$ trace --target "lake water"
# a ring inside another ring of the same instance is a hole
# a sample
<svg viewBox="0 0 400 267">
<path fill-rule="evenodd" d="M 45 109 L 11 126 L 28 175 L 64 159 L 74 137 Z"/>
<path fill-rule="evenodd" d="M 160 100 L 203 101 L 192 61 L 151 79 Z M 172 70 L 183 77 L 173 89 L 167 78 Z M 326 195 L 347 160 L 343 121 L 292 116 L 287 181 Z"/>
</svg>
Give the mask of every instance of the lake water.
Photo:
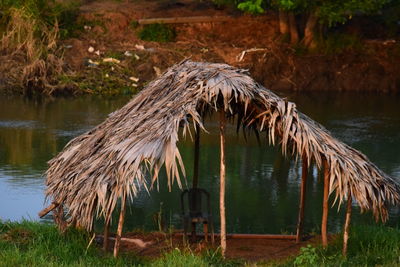
<svg viewBox="0 0 400 267">
<path fill-rule="evenodd" d="M 43 174 L 46 169 L 46 162 L 58 153 L 70 139 L 88 130 L 105 119 L 106 115 L 125 104 L 130 99 L 126 97 L 111 98 L 89 97 L 30 100 L 17 97 L 0 97 L 0 219 L 5 220 L 19 220 L 23 219 L 38 220 L 37 214 L 44 206 L 44 179 Z M 279 149 L 268 146 L 263 135 L 260 146 L 253 136 L 246 141 L 241 134 L 236 135 L 234 126 L 228 128 L 226 162 L 227 160 L 227 184 L 226 207 L 228 232 L 245 233 L 287 233 L 294 232 L 297 220 L 301 168 L 300 164 L 282 157 Z M 366 154 L 377 166 L 396 179 L 400 179 L 400 96 L 382 95 L 316 92 L 280 94 L 297 103 L 298 109 L 324 125 L 336 137 Z M 175 183 L 172 192 L 167 191 L 165 176 L 161 176 L 160 189 L 149 194 L 143 190 L 129 206 L 125 230 L 141 228 L 149 230 L 157 229 L 153 219 L 154 214 L 161 210 L 166 222 L 180 229 L 180 190 Z M 201 137 L 200 168 L 200 185 L 211 193 L 214 222 L 218 225 L 219 161 L 219 142 L 217 122 L 211 120 L 206 123 L 209 134 L 203 133 Z M 305 223 L 306 231 L 319 230 L 322 207 L 322 186 L 317 170 L 313 169 L 308 183 L 306 204 Z M 188 175 L 187 184 L 191 184 L 191 179 L 193 160 L 193 143 L 189 140 L 182 140 L 179 144 Z M 343 213 L 335 207 L 330 210 L 329 225 L 330 231 L 339 231 L 343 221 Z M 361 215 L 355 211 L 353 223 L 373 223 L 371 213 Z M 398 208 L 391 208 L 389 225 L 397 224 L 400 213 Z"/>
</svg>

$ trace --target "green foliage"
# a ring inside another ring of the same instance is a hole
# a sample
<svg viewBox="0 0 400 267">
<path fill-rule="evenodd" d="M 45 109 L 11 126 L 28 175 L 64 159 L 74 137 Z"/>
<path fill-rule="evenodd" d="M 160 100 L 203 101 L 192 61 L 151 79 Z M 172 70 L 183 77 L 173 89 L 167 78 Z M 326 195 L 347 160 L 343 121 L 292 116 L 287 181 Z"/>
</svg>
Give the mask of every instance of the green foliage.
<svg viewBox="0 0 400 267">
<path fill-rule="evenodd" d="M 365 14 L 369 15 L 383 8 L 387 4 L 391 2 L 391 0 L 356 0 L 336 1 L 330 0 L 332 1 L 323 1 L 320 5 L 316 6 L 317 14 L 321 21 L 329 26 L 333 26 L 338 23 L 344 24 L 356 14 Z"/>
<path fill-rule="evenodd" d="M 275 4 L 280 8 L 281 8 L 285 10 L 292 10 L 294 9 L 300 4 L 299 1 L 293 0 L 277 0 Z"/>
<path fill-rule="evenodd" d="M 363 14 L 370 15 L 375 13 L 385 7 L 385 6 L 396 2 L 396 0 L 345 0 L 341 1 L 333 0 L 317 0 L 315 1 L 301 0 L 247 0 L 243 1 L 231 0 L 214 0 L 214 2 L 221 5 L 234 4 L 242 11 L 254 14 L 262 13 L 267 9 L 282 9 L 288 11 L 292 11 L 299 14 L 315 13 L 319 18 L 320 23 L 323 23 L 331 27 L 339 23 L 345 23 L 355 15 L 359 15 Z"/>
<path fill-rule="evenodd" d="M 339 23 L 345 23 L 355 15 L 365 14 L 369 15 L 383 8 L 387 4 L 396 0 L 345 0 L 341 1 L 331 0 L 326 1 L 320 0 L 315 1 L 297 0 L 276 0 L 272 2 L 274 6 L 280 9 L 289 10 L 299 13 L 305 13 L 314 12 L 319 18 L 320 23 L 323 23 L 331 27 Z"/>
<path fill-rule="evenodd" d="M 149 41 L 162 42 L 170 42 L 175 40 L 176 34 L 175 29 L 172 27 L 168 25 L 162 24 L 151 24 L 149 25 L 145 25 L 142 30 L 140 30 L 138 35 L 141 40 Z"/>
<path fill-rule="evenodd" d="M 215 5 L 219 7 L 226 6 L 235 6 L 235 7 L 242 1 L 236 0 L 212 0 L 212 1 Z"/>
<path fill-rule="evenodd" d="M 315 266 L 317 262 L 318 257 L 317 250 L 316 248 L 311 246 L 311 245 L 306 246 L 308 247 L 302 247 L 300 250 L 300 254 L 295 258 L 294 263 L 295 266 Z"/>
<path fill-rule="evenodd" d="M 318 40 L 318 50 L 326 54 L 334 54 L 341 53 L 345 51 L 356 50 L 362 50 L 363 46 L 361 38 L 357 35 L 341 33 L 335 32 L 336 33 L 331 33 L 324 39 Z"/>
<path fill-rule="evenodd" d="M 79 13 L 80 1 L 70 1 L 72 2 L 61 3 L 57 3 L 54 7 L 54 17 L 58 24 L 60 31 L 60 38 L 64 39 L 72 37 L 76 37 L 77 33 L 84 27 L 77 22 Z"/>
<path fill-rule="evenodd" d="M 237 8 L 243 11 L 252 14 L 260 14 L 264 12 L 265 11 L 263 7 L 262 8 L 263 0 L 249 0 L 238 4 Z"/>
<path fill-rule="evenodd" d="M 48 26 L 53 27 L 57 25 L 59 27 L 60 37 L 62 38 L 66 38 L 73 34 L 76 29 L 76 20 L 78 16 L 80 1 L 76 0 L 69 1 L 41 0 L 0 0 L 0 14 L 2 14 L 0 22 L 3 27 L 9 23 L 11 13 L 13 9 L 22 9 L 33 19 L 38 23 L 43 23 Z M 37 29 L 36 25 L 32 25 L 33 30 Z"/>
<path fill-rule="evenodd" d="M 140 26 L 139 25 L 138 21 L 134 20 L 132 20 L 129 24 L 132 29 L 136 29 Z"/>
</svg>

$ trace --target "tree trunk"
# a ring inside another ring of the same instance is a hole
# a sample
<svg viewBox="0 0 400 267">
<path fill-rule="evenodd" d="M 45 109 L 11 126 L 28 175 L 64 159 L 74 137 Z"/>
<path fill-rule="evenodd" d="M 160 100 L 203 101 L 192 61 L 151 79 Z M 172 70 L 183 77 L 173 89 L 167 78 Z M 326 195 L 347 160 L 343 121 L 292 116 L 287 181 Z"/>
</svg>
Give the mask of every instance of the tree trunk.
<svg viewBox="0 0 400 267">
<path fill-rule="evenodd" d="M 297 44 L 299 41 L 299 37 L 296 20 L 295 16 L 293 12 L 289 12 L 288 15 L 288 19 L 290 30 L 290 43 L 293 45 Z"/>
<path fill-rule="evenodd" d="M 316 16 L 315 12 L 311 12 L 307 20 L 306 25 L 304 31 L 304 37 L 303 42 L 306 47 L 310 48 L 314 48 L 316 47 L 315 34 L 315 30 L 318 20 L 317 16 Z"/>
<path fill-rule="evenodd" d="M 279 30 L 282 35 L 289 34 L 289 27 L 288 12 L 281 9 L 279 11 Z"/>
</svg>

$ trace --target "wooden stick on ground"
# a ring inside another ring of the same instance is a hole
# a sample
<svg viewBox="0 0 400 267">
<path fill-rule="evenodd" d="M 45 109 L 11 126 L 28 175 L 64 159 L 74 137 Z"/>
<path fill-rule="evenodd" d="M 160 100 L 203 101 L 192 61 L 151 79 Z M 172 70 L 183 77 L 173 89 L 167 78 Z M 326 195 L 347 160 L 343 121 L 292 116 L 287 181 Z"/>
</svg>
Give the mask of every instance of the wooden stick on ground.
<svg viewBox="0 0 400 267">
<path fill-rule="evenodd" d="M 328 245 L 327 230 L 328 217 L 329 207 L 329 179 L 330 181 L 329 172 L 329 168 L 328 163 L 326 159 L 323 160 L 324 170 L 324 181 L 323 208 L 322 219 L 321 230 L 322 244 L 325 249 Z"/>
<path fill-rule="evenodd" d="M 145 248 L 149 246 L 154 244 L 156 242 L 154 241 L 146 241 L 146 242 L 141 239 L 137 238 L 127 238 L 121 237 L 120 241 L 128 242 L 137 246 L 141 248 Z M 108 237 L 109 240 L 116 240 L 116 238 L 112 237 Z M 98 235 L 98 237 L 105 238 L 104 236 Z"/>
<path fill-rule="evenodd" d="M 119 252 L 120 245 L 122 233 L 124 221 L 125 213 L 125 204 L 126 200 L 125 195 L 121 198 L 121 208 L 119 220 L 117 232 L 115 241 L 114 250 L 114 257 L 117 257 Z"/>
<path fill-rule="evenodd" d="M 350 226 L 352 209 L 352 198 L 351 191 L 349 190 L 347 202 L 346 213 L 344 229 L 343 240 L 343 248 L 342 253 L 345 258 L 347 256 L 347 252 L 349 235 Z"/>
<path fill-rule="evenodd" d="M 222 108 L 219 113 L 220 125 L 220 209 L 221 231 L 221 244 L 222 256 L 225 257 L 226 253 L 226 226 L 225 205 L 225 173 L 226 175 L 225 166 L 225 121 L 226 123 L 225 113 Z"/>
<path fill-rule="evenodd" d="M 304 216 L 305 206 L 306 186 L 307 182 L 308 170 L 307 157 L 303 155 L 302 162 L 302 174 L 301 179 L 300 198 L 299 207 L 298 222 L 297 226 L 296 243 L 299 243 L 302 239 L 302 235 Z"/>
<path fill-rule="evenodd" d="M 168 24 L 191 23 L 196 23 L 217 22 L 223 22 L 228 21 L 232 19 L 232 17 L 226 16 L 193 16 L 191 17 L 178 17 L 160 18 L 156 18 L 140 19 L 139 18 L 138 23 L 142 25 L 149 24 L 155 24 L 159 23 Z"/>
</svg>

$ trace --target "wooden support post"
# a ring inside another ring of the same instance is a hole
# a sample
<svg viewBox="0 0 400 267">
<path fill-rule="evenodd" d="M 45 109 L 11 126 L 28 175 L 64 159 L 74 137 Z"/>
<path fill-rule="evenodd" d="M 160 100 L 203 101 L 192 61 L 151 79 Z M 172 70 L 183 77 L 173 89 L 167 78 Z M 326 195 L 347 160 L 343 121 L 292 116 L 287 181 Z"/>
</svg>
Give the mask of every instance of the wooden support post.
<svg viewBox="0 0 400 267">
<path fill-rule="evenodd" d="M 296 243 L 299 243 L 302 239 L 302 235 L 304 216 L 305 206 L 306 188 L 308 172 L 308 168 L 307 157 L 303 155 L 302 160 L 302 172 L 301 181 L 300 196 L 299 207 L 298 222 L 297 226 Z"/>
<path fill-rule="evenodd" d="M 49 212 L 53 210 L 59 206 L 59 203 L 53 202 L 52 202 L 50 206 L 46 207 L 46 208 L 39 212 L 38 216 L 41 218 L 48 214 Z"/>
<path fill-rule="evenodd" d="M 207 223 L 203 223 L 203 228 L 205 240 L 205 242 L 208 242 L 208 221 Z"/>
<path fill-rule="evenodd" d="M 225 167 L 225 124 L 226 122 L 225 113 L 223 109 L 219 112 L 220 118 L 220 172 L 220 212 L 221 234 L 221 244 L 222 256 L 225 257 L 226 253 L 226 226 L 225 203 L 225 178 L 226 174 Z"/>
<path fill-rule="evenodd" d="M 192 229 L 191 234 L 191 240 L 194 244 L 196 241 L 196 237 L 197 239 L 196 234 L 196 222 L 192 222 L 191 225 L 191 231 Z"/>
<path fill-rule="evenodd" d="M 343 248 L 342 253 L 345 258 L 347 256 L 347 252 L 349 235 L 350 226 L 352 209 L 352 196 L 350 190 L 349 190 L 347 202 L 346 213 L 344 229 L 343 238 Z"/>
<path fill-rule="evenodd" d="M 327 230 L 328 217 L 329 207 L 329 189 L 330 179 L 329 168 L 328 163 L 326 159 L 323 160 L 324 170 L 324 181 L 323 208 L 322 219 L 321 230 L 322 244 L 325 249 L 328 245 Z"/>
<path fill-rule="evenodd" d="M 109 229 L 110 225 L 109 225 L 111 217 L 110 219 L 109 216 L 106 216 L 105 221 L 104 231 L 103 246 L 103 250 L 106 251 L 108 250 L 109 238 Z"/>
<path fill-rule="evenodd" d="M 54 221 L 57 225 L 60 232 L 65 233 L 66 230 L 68 226 L 68 224 L 64 217 L 64 208 L 62 204 L 61 204 L 57 206 L 57 207 L 53 212 L 53 219 Z M 76 226 L 79 227 L 79 225 Z"/>
<path fill-rule="evenodd" d="M 120 245 L 123 227 L 125 214 L 125 205 L 126 200 L 125 195 L 121 198 L 121 208 L 120 215 L 119 219 L 117 232 L 115 240 L 114 251 L 114 257 L 117 257 L 119 252 Z"/>
<path fill-rule="evenodd" d="M 194 164 L 193 175 L 192 188 L 197 188 L 198 186 L 199 168 L 199 161 L 200 143 L 200 127 L 197 127 L 195 134 L 195 140 L 194 159 Z"/>
</svg>

